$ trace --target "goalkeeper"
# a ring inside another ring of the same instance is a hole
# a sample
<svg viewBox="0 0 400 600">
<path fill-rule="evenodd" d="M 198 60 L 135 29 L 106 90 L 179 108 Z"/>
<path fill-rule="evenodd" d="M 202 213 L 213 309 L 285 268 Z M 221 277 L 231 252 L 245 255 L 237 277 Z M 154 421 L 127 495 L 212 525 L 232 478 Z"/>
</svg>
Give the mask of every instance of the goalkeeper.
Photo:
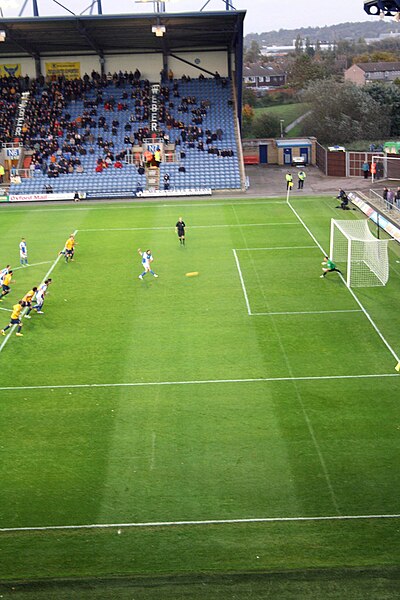
<svg viewBox="0 0 400 600">
<path fill-rule="evenodd" d="M 325 256 L 324 261 L 321 263 L 323 267 L 322 269 L 324 274 L 320 275 L 320 279 L 325 277 L 327 273 L 336 271 L 340 274 L 343 274 L 340 270 L 336 268 L 336 264 L 327 256 Z"/>
</svg>

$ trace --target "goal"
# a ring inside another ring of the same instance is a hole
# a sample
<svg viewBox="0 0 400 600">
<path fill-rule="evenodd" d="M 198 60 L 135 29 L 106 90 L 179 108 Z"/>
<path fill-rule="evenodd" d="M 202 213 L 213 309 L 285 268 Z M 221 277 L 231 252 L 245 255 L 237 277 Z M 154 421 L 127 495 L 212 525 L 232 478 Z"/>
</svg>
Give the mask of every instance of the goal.
<svg viewBox="0 0 400 600">
<path fill-rule="evenodd" d="M 365 287 L 382 286 L 386 284 L 389 276 L 388 245 L 389 240 L 379 240 L 370 231 L 367 220 L 341 220 L 331 219 L 330 257 L 333 262 L 345 264 L 344 276 L 348 287 Z"/>
<path fill-rule="evenodd" d="M 372 176 L 372 181 L 373 183 L 381 179 L 385 179 L 395 181 L 400 181 L 400 156 L 372 156 L 372 163 L 375 163 L 375 172 Z"/>
</svg>

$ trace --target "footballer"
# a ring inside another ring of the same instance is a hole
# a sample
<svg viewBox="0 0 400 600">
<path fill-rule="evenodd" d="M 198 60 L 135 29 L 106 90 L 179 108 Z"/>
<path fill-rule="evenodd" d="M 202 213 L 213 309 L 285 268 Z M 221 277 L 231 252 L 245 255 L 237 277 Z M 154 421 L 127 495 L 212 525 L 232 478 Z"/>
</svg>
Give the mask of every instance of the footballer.
<svg viewBox="0 0 400 600">
<path fill-rule="evenodd" d="M 141 279 L 142 280 L 144 276 L 148 273 L 152 274 L 156 279 L 159 276 L 151 269 L 151 264 L 154 260 L 150 249 L 149 249 L 145 251 L 143 253 L 139 247 L 138 252 L 141 257 L 142 261 L 143 272 L 139 275 L 139 279 Z"/>
<path fill-rule="evenodd" d="M 20 318 L 22 309 L 25 307 L 25 302 L 22 300 L 20 300 L 19 303 L 14 305 L 12 310 L 11 317 L 9 324 L 3 329 L 0 332 L 4 337 L 7 330 L 17 324 L 17 332 L 15 336 L 22 337 L 21 329 L 23 325 Z"/>
</svg>

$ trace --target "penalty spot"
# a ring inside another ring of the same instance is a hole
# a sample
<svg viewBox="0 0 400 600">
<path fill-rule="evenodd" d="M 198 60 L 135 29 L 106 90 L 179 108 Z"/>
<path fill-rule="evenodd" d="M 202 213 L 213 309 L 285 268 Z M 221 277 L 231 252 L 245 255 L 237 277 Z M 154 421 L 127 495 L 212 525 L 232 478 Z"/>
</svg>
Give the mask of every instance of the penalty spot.
<svg viewBox="0 0 400 600">
<path fill-rule="evenodd" d="M 199 275 L 199 272 L 195 271 L 196 272 L 190 272 L 186 273 L 186 277 L 194 277 Z"/>
</svg>

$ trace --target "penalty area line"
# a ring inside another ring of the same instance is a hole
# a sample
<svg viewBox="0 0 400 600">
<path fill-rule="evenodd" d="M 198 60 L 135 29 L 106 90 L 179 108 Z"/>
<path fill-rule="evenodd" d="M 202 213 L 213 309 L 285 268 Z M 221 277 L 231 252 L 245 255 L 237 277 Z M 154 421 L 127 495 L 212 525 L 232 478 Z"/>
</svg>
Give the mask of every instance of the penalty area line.
<svg viewBox="0 0 400 600">
<path fill-rule="evenodd" d="M 301 517 L 261 517 L 229 519 L 192 520 L 172 521 L 139 522 L 125 523 L 112 523 L 69 525 L 37 526 L 25 527 L 16 527 L 0 528 L 0 533 L 10 533 L 42 531 L 77 530 L 103 529 L 142 528 L 189 526 L 197 526 L 243 524 L 270 523 L 296 523 L 301 522 L 336 521 L 369 520 L 400 519 L 400 514 L 385 514 L 377 515 L 337 515 Z"/>
<path fill-rule="evenodd" d="M 257 383 L 307 381 L 354 380 L 355 379 L 372 379 L 394 377 L 400 377 L 400 373 L 383 373 L 381 374 L 338 375 L 316 376 L 282 377 L 256 378 L 229 379 L 194 380 L 178 381 L 144 382 L 99 383 L 75 384 L 49 385 L 13 386 L 4 386 L 0 387 L 0 391 L 8 391 L 43 390 L 48 389 L 52 390 L 61 389 L 88 389 L 128 387 L 176 386 L 187 385 L 202 385 L 242 383 Z"/>
<path fill-rule="evenodd" d="M 360 309 L 340 309 L 336 310 L 332 310 L 312 311 L 298 311 L 276 312 L 269 312 L 251 313 L 251 316 L 259 316 L 288 315 L 307 315 L 324 314 L 347 313 L 360 313 L 364 312 Z"/>
<path fill-rule="evenodd" d="M 284 222 L 276 223 L 278 222 L 259 223 L 235 224 L 221 224 L 199 225 L 192 225 L 189 229 L 203 229 L 220 228 L 243 227 L 256 227 L 279 226 L 283 226 L 290 225 L 299 226 L 298 221 L 291 221 L 289 222 Z M 80 233 L 98 232 L 141 231 L 170 231 L 174 229 L 169 226 L 159 226 L 157 227 L 143 227 L 121 228 L 101 228 L 79 229 Z"/>
<path fill-rule="evenodd" d="M 52 263 L 54 261 L 42 261 L 44 262 L 35 263 L 21 266 L 13 268 L 13 271 L 21 269 L 25 269 L 31 267 Z"/>
<path fill-rule="evenodd" d="M 280 246 L 270 247 L 262 247 L 250 248 L 252 247 L 244 248 L 236 248 L 236 251 L 263 251 L 284 250 L 291 250 L 310 249 L 314 249 L 319 247 L 315 245 L 309 245 L 307 246 L 286 246 L 278 247 Z"/>
</svg>

